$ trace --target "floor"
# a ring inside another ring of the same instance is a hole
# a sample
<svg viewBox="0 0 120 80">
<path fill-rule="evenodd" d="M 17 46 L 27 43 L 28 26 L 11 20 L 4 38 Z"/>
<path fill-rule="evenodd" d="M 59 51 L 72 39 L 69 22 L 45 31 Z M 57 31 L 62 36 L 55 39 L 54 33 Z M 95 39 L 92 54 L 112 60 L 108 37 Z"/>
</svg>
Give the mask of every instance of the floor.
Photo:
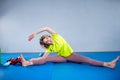
<svg viewBox="0 0 120 80">
<path fill-rule="evenodd" d="M 67 62 L 69 63 L 52 63 L 50 62 L 43 65 L 31 66 L 27 67 L 23 67 L 19 64 L 15 65 L 13 65 L 6 67 L 1 65 L 0 68 L 0 80 L 120 80 L 120 60 L 117 64 L 115 69 L 111 69 L 104 67 L 99 67 L 93 66 L 86 64 L 82 63 L 82 64 L 73 63 Z M 115 58 L 119 55 L 120 55 L 120 52 L 76 52 L 77 54 L 89 57 L 93 59 L 99 60 L 102 61 L 110 61 Z M 11 57 L 15 57 L 15 58 L 19 56 L 21 54 L 19 53 L 2 53 L 2 64 L 4 64 L 6 60 L 10 58 Z M 25 58 L 28 59 L 35 57 L 39 57 L 39 53 L 22 53 Z M 53 56 L 56 54 L 52 53 L 51 56 Z"/>
</svg>

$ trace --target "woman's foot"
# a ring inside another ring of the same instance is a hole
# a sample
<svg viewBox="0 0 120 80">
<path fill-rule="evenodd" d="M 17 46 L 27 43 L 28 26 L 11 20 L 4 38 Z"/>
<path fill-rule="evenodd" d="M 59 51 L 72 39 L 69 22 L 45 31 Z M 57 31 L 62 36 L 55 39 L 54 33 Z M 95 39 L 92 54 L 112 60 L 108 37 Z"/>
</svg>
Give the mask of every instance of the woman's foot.
<svg viewBox="0 0 120 80">
<path fill-rule="evenodd" d="M 23 54 L 20 55 L 22 66 L 27 66 L 25 58 L 21 55 Z"/>
<path fill-rule="evenodd" d="M 120 58 L 120 56 L 119 56 L 110 62 L 105 62 L 104 65 L 106 67 L 114 69 L 116 66 L 116 64 Z"/>
<path fill-rule="evenodd" d="M 20 55 L 22 66 L 24 66 L 24 67 L 34 64 L 30 61 L 26 61 L 26 59 L 21 55 Z"/>
<path fill-rule="evenodd" d="M 110 62 L 115 63 L 119 61 L 120 57 L 120 56 L 116 56 L 118 57 Z"/>
</svg>

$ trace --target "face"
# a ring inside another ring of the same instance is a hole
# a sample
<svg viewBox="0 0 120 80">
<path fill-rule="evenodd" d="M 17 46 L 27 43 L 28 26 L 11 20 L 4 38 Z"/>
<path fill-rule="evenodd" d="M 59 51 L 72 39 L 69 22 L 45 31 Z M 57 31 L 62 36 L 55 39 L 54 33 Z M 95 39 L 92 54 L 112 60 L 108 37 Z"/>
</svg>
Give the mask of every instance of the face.
<svg viewBox="0 0 120 80">
<path fill-rule="evenodd" d="M 47 37 L 42 41 L 46 44 L 53 44 L 53 41 L 51 37 Z"/>
</svg>

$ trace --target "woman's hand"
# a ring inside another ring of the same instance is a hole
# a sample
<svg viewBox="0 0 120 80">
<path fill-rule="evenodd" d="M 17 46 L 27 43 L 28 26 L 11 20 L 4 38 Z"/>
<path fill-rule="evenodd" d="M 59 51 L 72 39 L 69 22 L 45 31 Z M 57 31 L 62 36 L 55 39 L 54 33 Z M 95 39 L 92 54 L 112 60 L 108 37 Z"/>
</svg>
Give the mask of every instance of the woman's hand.
<svg viewBox="0 0 120 80">
<path fill-rule="evenodd" d="M 36 35 L 36 33 L 31 33 L 33 34 L 29 35 L 28 40 L 31 41 Z"/>
</svg>

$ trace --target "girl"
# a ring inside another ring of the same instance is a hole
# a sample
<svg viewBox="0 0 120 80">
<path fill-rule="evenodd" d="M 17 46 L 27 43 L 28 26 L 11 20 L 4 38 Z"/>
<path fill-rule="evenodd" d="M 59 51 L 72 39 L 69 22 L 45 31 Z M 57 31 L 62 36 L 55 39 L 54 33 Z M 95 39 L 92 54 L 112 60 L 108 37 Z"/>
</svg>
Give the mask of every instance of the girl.
<svg viewBox="0 0 120 80">
<path fill-rule="evenodd" d="M 52 36 L 48 35 L 43 35 L 40 39 L 40 45 L 47 50 L 45 52 L 43 56 L 44 57 L 34 58 L 33 58 L 27 61 L 22 55 L 20 57 L 22 62 L 22 66 L 28 66 L 32 65 L 43 64 L 47 62 L 66 62 L 68 61 L 80 63 L 82 62 L 83 64 L 83 62 L 86 63 L 96 66 L 102 66 L 110 68 L 115 68 L 116 64 L 120 57 L 119 56 L 115 59 L 110 62 L 103 62 L 91 59 L 87 57 L 82 56 L 75 53 L 68 43 L 64 40 L 64 38 L 60 36 L 57 32 L 52 29 L 48 27 L 44 27 L 39 29 L 38 30 L 30 35 L 28 39 L 30 41 L 38 34 L 44 31 L 46 31 L 50 33 L 51 35 Z M 48 56 L 50 52 L 54 52 L 58 54 L 57 56 Z"/>
</svg>

